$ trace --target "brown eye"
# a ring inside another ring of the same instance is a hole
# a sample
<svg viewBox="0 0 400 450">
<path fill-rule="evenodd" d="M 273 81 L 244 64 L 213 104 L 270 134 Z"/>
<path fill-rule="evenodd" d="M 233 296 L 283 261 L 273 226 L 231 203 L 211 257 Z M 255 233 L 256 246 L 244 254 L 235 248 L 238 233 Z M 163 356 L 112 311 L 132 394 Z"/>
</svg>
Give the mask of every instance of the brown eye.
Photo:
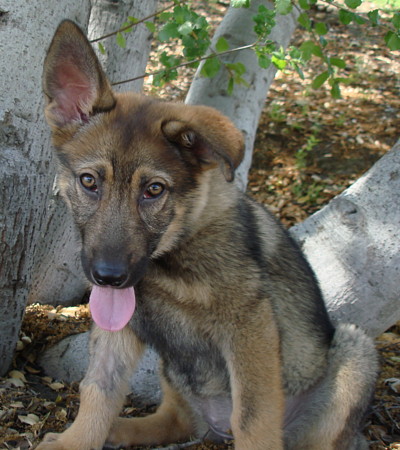
<svg viewBox="0 0 400 450">
<path fill-rule="evenodd" d="M 157 198 L 158 197 L 162 194 L 164 190 L 164 186 L 160 183 L 152 183 L 145 191 L 143 196 L 144 196 L 145 199 Z"/>
<path fill-rule="evenodd" d="M 98 187 L 96 182 L 96 178 L 92 175 L 87 173 L 80 175 L 80 181 L 82 186 L 87 190 L 93 192 L 97 192 Z"/>
</svg>

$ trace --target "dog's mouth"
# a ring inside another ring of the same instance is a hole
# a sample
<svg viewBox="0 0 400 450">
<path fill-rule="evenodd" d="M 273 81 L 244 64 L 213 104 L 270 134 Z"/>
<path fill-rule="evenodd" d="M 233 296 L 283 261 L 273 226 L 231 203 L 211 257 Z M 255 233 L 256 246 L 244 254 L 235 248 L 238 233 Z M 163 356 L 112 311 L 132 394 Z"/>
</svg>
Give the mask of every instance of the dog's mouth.
<svg viewBox="0 0 400 450">
<path fill-rule="evenodd" d="M 136 303 L 134 287 L 130 287 L 119 289 L 114 288 L 109 286 L 105 287 L 94 285 L 91 292 L 89 303 L 92 317 L 95 323 L 101 328 L 107 331 L 118 331 L 125 327 L 131 318 L 135 310 Z"/>
<path fill-rule="evenodd" d="M 131 318 L 135 310 L 136 302 L 134 285 L 135 287 L 145 274 L 148 264 L 148 258 L 145 257 L 141 258 L 134 264 L 126 262 L 130 258 L 120 258 L 117 260 L 110 258 L 87 258 L 86 254 L 82 252 L 82 261 L 84 270 L 86 275 L 93 285 L 89 301 L 89 305 L 92 317 L 95 323 L 101 328 L 107 331 L 118 331 L 125 327 Z"/>
</svg>

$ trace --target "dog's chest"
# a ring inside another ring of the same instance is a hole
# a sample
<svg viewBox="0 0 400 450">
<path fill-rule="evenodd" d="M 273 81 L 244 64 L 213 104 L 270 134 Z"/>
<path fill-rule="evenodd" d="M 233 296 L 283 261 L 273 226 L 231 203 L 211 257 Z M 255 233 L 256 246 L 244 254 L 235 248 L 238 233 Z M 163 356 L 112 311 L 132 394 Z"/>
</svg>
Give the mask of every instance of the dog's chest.
<svg viewBox="0 0 400 450">
<path fill-rule="evenodd" d="M 175 387 L 189 395 L 204 397 L 230 395 L 230 383 L 226 363 L 219 349 L 206 335 L 199 332 L 196 324 L 191 317 L 161 301 L 153 300 L 139 301 L 131 323 L 137 336 L 147 344 L 153 347 L 162 358 L 164 374 Z"/>
</svg>

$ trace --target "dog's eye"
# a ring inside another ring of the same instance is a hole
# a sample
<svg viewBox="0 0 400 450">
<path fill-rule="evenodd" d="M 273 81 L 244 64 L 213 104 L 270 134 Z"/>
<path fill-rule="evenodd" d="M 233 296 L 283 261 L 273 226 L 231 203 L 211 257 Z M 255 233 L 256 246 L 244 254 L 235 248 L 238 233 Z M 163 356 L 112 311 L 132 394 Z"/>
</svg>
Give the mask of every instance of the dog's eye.
<svg viewBox="0 0 400 450">
<path fill-rule="evenodd" d="M 163 192 L 164 190 L 164 186 L 160 183 L 153 183 L 149 186 L 148 186 L 144 193 L 143 197 L 146 199 L 156 198 L 160 196 Z"/>
<path fill-rule="evenodd" d="M 80 175 L 80 180 L 81 184 L 85 189 L 90 191 L 95 193 L 98 189 L 97 183 L 96 182 L 96 178 L 92 175 L 88 173 L 87 173 Z"/>
</svg>

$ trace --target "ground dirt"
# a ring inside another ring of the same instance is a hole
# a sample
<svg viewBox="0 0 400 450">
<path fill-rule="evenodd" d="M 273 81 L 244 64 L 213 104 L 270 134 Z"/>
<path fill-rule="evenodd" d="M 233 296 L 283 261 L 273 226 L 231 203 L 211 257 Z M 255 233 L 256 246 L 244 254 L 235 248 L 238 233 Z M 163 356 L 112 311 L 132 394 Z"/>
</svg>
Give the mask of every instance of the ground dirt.
<svg viewBox="0 0 400 450">
<path fill-rule="evenodd" d="M 339 54 L 347 63 L 346 71 L 352 82 L 342 89 L 342 99 L 333 101 L 326 86 L 316 91 L 309 88 L 309 79 L 323 70 L 314 62 L 305 71 L 308 81 L 303 81 L 291 73 L 280 73 L 269 93 L 256 138 L 253 164 L 249 181 L 249 194 L 269 206 L 287 227 L 303 220 L 352 183 L 378 159 L 391 148 L 400 135 L 400 68 L 398 52 L 391 53 L 384 48 L 382 33 L 379 29 L 363 29 L 357 26 L 345 27 L 339 24 L 336 12 L 319 6 L 313 13 L 315 20 L 324 21 L 330 26 L 330 52 Z M 31 305 L 27 309 L 12 369 L 6 377 L 0 379 L 0 449 L 28 449 L 37 444 L 47 431 L 62 431 L 75 417 L 79 400 L 77 383 L 69 385 L 60 380 L 50 379 L 36 363 L 37 356 L 46 348 L 65 336 L 87 330 L 90 325 L 90 315 L 86 305 L 71 308 Z M 373 450 L 400 449 L 400 323 L 375 340 L 381 356 L 382 368 L 374 400 L 368 415 L 364 432 Z M 159 93 L 166 98 L 183 99 L 192 75 L 189 71 L 183 71 L 178 81 L 164 87 Z M 226 5 L 216 2 L 198 2 L 206 14 L 211 11 L 213 22 L 218 23 Z M 123 412 L 125 416 L 146 414 L 155 408 L 137 409 L 127 402 Z M 208 449 L 232 448 L 230 443 L 218 446 L 206 443 L 174 448 Z M 304 32 L 298 30 L 294 39 L 298 42 L 304 38 Z M 151 91 L 148 83 L 144 89 Z"/>
</svg>

